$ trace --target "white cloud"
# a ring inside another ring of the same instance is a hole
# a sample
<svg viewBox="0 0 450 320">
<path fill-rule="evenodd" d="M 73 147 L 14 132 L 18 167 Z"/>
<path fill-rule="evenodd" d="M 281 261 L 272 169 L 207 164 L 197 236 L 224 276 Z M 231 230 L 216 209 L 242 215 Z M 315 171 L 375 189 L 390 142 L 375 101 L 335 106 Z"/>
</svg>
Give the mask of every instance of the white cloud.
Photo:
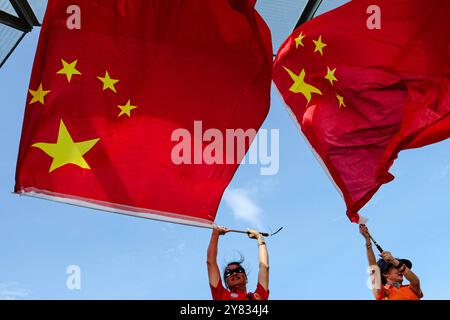
<svg viewBox="0 0 450 320">
<path fill-rule="evenodd" d="M 450 174 L 450 164 L 446 165 L 438 172 L 430 177 L 430 181 L 434 182 L 443 180 L 449 176 Z"/>
<path fill-rule="evenodd" d="M 30 294 L 30 290 L 21 287 L 18 283 L 14 282 L 9 282 L 5 283 L 0 283 L 0 300 L 15 300 L 26 299 Z"/>
<path fill-rule="evenodd" d="M 164 250 L 164 259 L 168 260 L 171 264 L 182 264 L 186 255 L 187 243 L 183 240 Z"/>
<path fill-rule="evenodd" d="M 234 188 L 236 189 L 227 189 L 224 195 L 224 199 L 226 204 L 231 210 L 233 214 L 236 219 L 245 221 L 251 224 L 250 225 L 259 229 L 262 229 L 262 223 L 261 218 L 262 210 L 251 197 L 255 194 L 254 189 Z"/>
<path fill-rule="evenodd" d="M 442 179 L 446 178 L 449 175 L 450 171 L 450 164 L 448 165 L 446 165 L 441 171 L 439 177 Z"/>
</svg>

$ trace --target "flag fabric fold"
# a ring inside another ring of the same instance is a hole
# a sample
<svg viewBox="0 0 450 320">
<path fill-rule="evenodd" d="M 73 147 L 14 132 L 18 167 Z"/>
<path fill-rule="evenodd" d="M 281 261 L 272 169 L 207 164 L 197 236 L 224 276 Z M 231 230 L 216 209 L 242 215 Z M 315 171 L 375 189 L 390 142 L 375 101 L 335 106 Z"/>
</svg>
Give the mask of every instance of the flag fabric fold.
<svg viewBox="0 0 450 320">
<path fill-rule="evenodd" d="M 173 139 L 173 133 L 181 129 L 191 133 L 192 160 L 195 146 L 199 146 L 201 155 L 207 145 L 194 130 L 194 122 L 201 122 L 203 131 L 214 128 L 224 134 L 227 129 L 259 129 L 269 110 L 272 61 L 272 50 L 269 30 L 254 8 L 255 1 L 215 0 L 184 1 L 180 0 L 49 0 L 34 63 L 26 106 L 16 172 L 15 192 L 98 209 L 179 223 L 209 225 L 213 223 L 222 194 L 238 167 L 240 158 L 233 163 L 178 163 L 173 161 L 173 149 L 180 142 Z"/>
<path fill-rule="evenodd" d="M 406 149 L 422 147 L 448 138 L 450 134 L 450 24 L 450 2 L 437 0 L 426 1 L 416 0 L 355 0 L 315 18 L 296 29 L 280 48 L 274 64 L 273 76 L 276 86 L 315 153 L 344 198 L 347 208 L 347 214 L 352 222 L 359 222 L 358 211 L 365 205 L 383 184 L 391 181 L 394 177 L 388 172 L 399 152 Z M 375 5 L 379 7 L 380 29 L 374 29 L 366 22 L 369 18 L 368 8 Z"/>
</svg>

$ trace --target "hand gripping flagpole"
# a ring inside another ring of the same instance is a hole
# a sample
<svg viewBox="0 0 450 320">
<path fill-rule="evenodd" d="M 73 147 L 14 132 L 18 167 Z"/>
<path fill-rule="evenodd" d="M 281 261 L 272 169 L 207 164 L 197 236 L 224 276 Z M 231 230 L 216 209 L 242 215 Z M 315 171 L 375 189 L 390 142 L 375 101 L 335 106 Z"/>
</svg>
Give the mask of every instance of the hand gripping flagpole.
<svg viewBox="0 0 450 320">
<path fill-rule="evenodd" d="M 384 250 L 382 248 L 377 242 L 371 235 L 372 234 L 368 233 L 371 240 L 375 245 L 380 253 L 382 253 Z"/>
</svg>

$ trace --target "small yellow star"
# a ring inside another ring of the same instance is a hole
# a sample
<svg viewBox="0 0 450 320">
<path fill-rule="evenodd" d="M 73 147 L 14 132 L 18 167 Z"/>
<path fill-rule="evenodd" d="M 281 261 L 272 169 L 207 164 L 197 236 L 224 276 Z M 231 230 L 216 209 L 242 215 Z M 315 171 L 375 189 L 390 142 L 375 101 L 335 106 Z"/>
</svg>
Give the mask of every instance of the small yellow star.
<svg viewBox="0 0 450 320">
<path fill-rule="evenodd" d="M 320 52 L 321 55 L 323 55 L 323 48 L 327 46 L 328 45 L 324 43 L 323 44 L 322 39 L 320 35 L 318 40 L 313 40 L 313 41 L 315 45 L 315 51 L 313 52 Z"/>
<path fill-rule="evenodd" d="M 328 66 L 327 68 L 327 76 L 326 74 L 325 79 L 329 80 L 331 84 L 332 85 L 333 85 L 333 81 L 338 81 L 337 77 L 336 79 L 334 72 L 335 74 L 336 69 L 335 67 L 332 71 Z"/>
<path fill-rule="evenodd" d="M 302 41 L 305 37 L 305 36 L 302 31 L 296 39 L 295 37 L 296 47 L 297 49 L 300 46 L 304 47 L 304 45 Z"/>
<path fill-rule="evenodd" d="M 74 142 L 62 119 L 60 123 L 59 131 L 56 143 L 36 143 L 31 146 L 41 150 L 53 159 L 49 172 L 51 172 L 67 164 L 73 164 L 85 169 L 90 169 L 90 167 L 83 157 L 100 139 L 94 139 L 82 142 Z"/>
<path fill-rule="evenodd" d="M 322 92 L 317 88 L 305 82 L 306 71 L 303 68 L 300 74 L 301 75 L 297 75 L 286 67 L 283 68 L 287 71 L 291 78 L 294 82 L 292 86 L 291 86 L 289 90 L 294 93 L 300 93 L 304 95 L 308 103 L 308 105 L 310 101 L 313 93 L 317 94 L 322 95 Z"/>
<path fill-rule="evenodd" d="M 130 98 L 125 106 L 122 106 L 118 105 L 118 106 L 121 110 L 120 114 L 117 116 L 119 117 L 126 114 L 129 117 L 131 117 L 131 111 L 139 107 L 131 105 L 131 101 Z"/>
<path fill-rule="evenodd" d="M 42 82 L 37 90 L 31 90 L 30 88 L 29 92 L 32 96 L 32 98 L 29 104 L 32 104 L 38 102 L 42 104 L 43 106 L 45 103 L 45 96 L 51 92 L 50 90 L 43 90 L 43 85 Z"/>
<path fill-rule="evenodd" d="M 62 74 L 66 75 L 68 82 L 70 83 L 73 75 L 81 75 L 81 73 L 76 69 L 76 65 L 78 61 L 79 60 L 76 60 L 71 63 L 70 64 L 63 59 L 61 59 L 62 65 L 63 63 L 63 68 L 56 73 L 58 74 Z"/>
<path fill-rule="evenodd" d="M 339 103 L 339 108 L 343 107 L 346 108 L 347 108 L 347 107 L 344 102 L 344 97 L 336 93 L 336 98 L 338 99 Z"/>
<path fill-rule="evenodd" d="M 103 84 L 103 91 L 109 89 L 116 93 L 117 93 L 115 86 L 116 83 L 120 81 L 119 80 L 113 79 L 111 79 L 109 74 L 107 70 L 104 78 L 99 76 L 97 77 Z"/>
</svg>

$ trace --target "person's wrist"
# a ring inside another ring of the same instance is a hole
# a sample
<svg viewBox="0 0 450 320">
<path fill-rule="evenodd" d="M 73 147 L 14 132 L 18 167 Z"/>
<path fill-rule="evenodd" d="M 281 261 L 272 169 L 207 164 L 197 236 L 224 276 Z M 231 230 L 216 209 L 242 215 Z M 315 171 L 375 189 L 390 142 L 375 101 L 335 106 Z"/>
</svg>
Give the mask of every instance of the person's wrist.
<svg viewBox="0 0 450 320">
<path fill-rule="evenodd" d="M 262 245 L 265 244 L 265 240 L 263 236 L 262 237 L 261 235 L 257 237 L 258 245 Z"/>
<path fill-rule="evenodd" d="M 406 270 L 407 269 L 405 264 L 401 263 L 403 262 L 398 262 L 400 263 L 396 266 L 399 271 L 403 274 Z"/>
</svg>

